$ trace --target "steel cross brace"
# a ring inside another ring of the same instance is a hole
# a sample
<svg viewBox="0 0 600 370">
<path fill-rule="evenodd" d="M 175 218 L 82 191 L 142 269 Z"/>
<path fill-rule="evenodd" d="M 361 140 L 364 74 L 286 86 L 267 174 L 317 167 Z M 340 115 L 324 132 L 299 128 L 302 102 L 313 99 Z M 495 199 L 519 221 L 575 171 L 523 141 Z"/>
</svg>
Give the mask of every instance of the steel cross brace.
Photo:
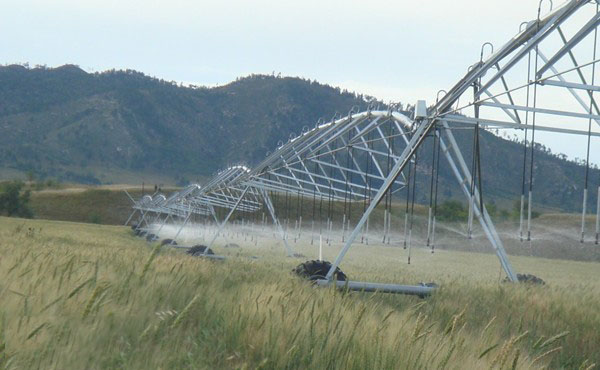
<svg viewBox="0 0 600 370">
<path fill-rule="evenodd" d="M 341 262 L 347 252 L 367 221 L 370 215 L 400 173 L 409 162 L 422 142 L 423 142 L 430 130 L 434 127 L 433 123 L 425 119 L 420 122 L 418 127 L 410 141 L 403 151 L 399 159 L 391 170 L 383 184 L 375 195 L 364 213 L 347 240 L 344 246 L 336 258 L 326 276 L 326 280 L 332 280 L 334 272 Z"/>
<path fill-rule="evenodd" d="M 326 280 L 332 280 L 334 272 L 341 262 L 372 212 L 388 190 L 422 143 L 430 130 L 434 127 L 436 122 L 431 122 L 427 120 L 422 120 L 409 143 L 383 183 L 359 221 L 332 265 L 326 276 Z M 517 277 L 509 261 L 501 241 L 496 231 L 492 221 L 484 205 L 482 213 L 476 205 L 475 212 L 505 271 L 508 277 L 512 282 L 517 281 Z M 440 142 L 445 155 L 451 166 L 456 177 L 467 198 L 470 198 L 470 190 L 465 188 L 465 179 L 469 180 L 471 175 L 451 132 L 444 121 L 445 128 L 453 150 L 457 157 L 464 176 L 463 180 L 454 161 L 448 152 L 448 148 L 441 139 Z M 480 196 L 477 190 L 475 192 L 476 199 Z"/>
<path fill-rule="evenodd" d="M 124 226 L 127 226 L 135 214 L 138 210 L 134 208 L 134 210 L 129 217 L 125 223 Z M 125 190 L 124 191 L 125 193 L 129 199 L 130 199 L 134 206 L 136 205 L 136 202 L 130 194 Z"/>
<path fill-rule="evenodd" d="M 265 190 L 261 188 L 260 191 L 266 204 L 273 221 L 277 228 L 280 234 L 284 244 L 288 257 L 292 257 L 294 254 L 292 249 L 287 242 L 284 231 L 277 217 L 276 216 L 274 208 L 270 198 L 268 194 Z"/>
<path fill-rule="evenodd" d="M 209 204 L 209 208 L 211 215 L 212 213 L 213 219 L 214 219 L 216 224 L 219 225 L 220 223 L 220 221 L 219 221 L 215 210 L 213 206 Z M 228 242 L 228 240 L 224 232 L 223 234 L 223 238 Z"/>
<path fill-rule="evenodd" d="M 173 238 L 170 244 L 171 245 L 173 245 L 183 229 L 185 227 L 189 220 L 192 214 L 192 212 L 190 212 L 186 217 L 183 223 L 180 227 L 176 234 Z"/>
<path fill-rule="evenodd" d="M 484 204 L 482 210 L 479 209 L 479 203 L 480 195 L 476 186 L 473 195 L 475 199 L 473 202 L 475 216 L 479 219 L 481 225 L 488 239 L 492 245 L 499 259 L 504 270 L 511 281 L 516 282 L 517 277 L 511 265 L 500 238 L 490 217 Z M 450 147 L 456 156 L 462 171 L 462 177 L 459 169 L 449 152 L 449 148 L 440 135 L 440 142 L 441 148 L 453 171 L 461 188 L 467 198 L 471 198 L 471 191 L 467 188 L 466 183 L 471 181 L 471 175 L 465 162 L 461 152 L 452 133 L 446 121 L 442 121 L 442 125 L 450 143 Z"/>
<path fill-rule="evenodd" d="M 125 226 L 127 226 L 133 217 L 138 211 L 139 210 L 135 209 L 134 210 L 130 215 L 124 225 Z"/>
<path fill-rule="evenodd" d="M 160 233 L 160 232 L 165 225 L 168 220 L 171 219 L 172 219 L 171 214 L 167 214 L 167 218 L 166 216 L 165 218 L 161 224 L 161 225 L 157 231 L 156 230 L 156 234 Z"/>
<path fill-rule="evenodd" d="M 206 249 L 205 248 L 204 255 L 206 255 L 208 251 L 208 250 L 214 243 L 216 239 L 217 239 L 223 228 L 228 221 L 231 216 L 237 208 L 238 206 L 241 202 L 243 198 L 250 188 L 251 187 L 247 186 L 245 188 L 237 200 L 235 204 L 231 209 L 222 223 L 219 224 L 217 232 L 211 241 Z"/>
<path fill-rule="evenodd" d="M 139 223 L 138 224 L 138 228 L 141 228 L 143 221 L 148 227 L 149 225 L 146 219 L 145 220 L 146 214 L 150 211 L 146 210 L 147 211 L 142 211 L 140 210 L 141 214 L 142 212 L 142 217 Z"/>
</svg>

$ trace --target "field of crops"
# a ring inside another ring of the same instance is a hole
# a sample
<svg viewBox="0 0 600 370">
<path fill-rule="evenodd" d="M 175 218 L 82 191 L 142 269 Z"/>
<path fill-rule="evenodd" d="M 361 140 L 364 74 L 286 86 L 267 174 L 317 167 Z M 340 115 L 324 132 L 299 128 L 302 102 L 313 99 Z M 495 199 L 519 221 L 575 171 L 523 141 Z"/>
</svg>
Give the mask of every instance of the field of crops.
<svg viewBox="0 0 600 370">
<path fill-rule="evenodd" d="M 289 273 L 296 264 L 317 256 L 317 246 L 306 241 L 292 245 L 304 258 L 285 258 L 281 243 L 267 230 L 256 240 L 242 233 L 228 232 L 227 239 L 219 238 L 214 252 L 230 256 L 225 262 L 189 257 L 178 250 L 167 250 L 134 237 L 129 228 L 64 222 L 0 218 L 0 369 L 194 368 L 453 368 L 536 368 L 540 367 L 591 368 L 600 363 L 600 263 L 526 257 L 511 257 L 517 271 L 537 274 L 547 282 L 547 286 L 531 286 L 502 283 L 498 260 L 491 254 L 443 250 L 432 254 L 424 248 L 412 248 L 412 264 L 406 264 L 407 249 L 357 244 L 341 267 L 352 280 L 404 283 L 434 281 L 442 287 L 428 299 L 409 296 L 344 292 L 314 287 Z M 324 258 L 331 260 L 339 248 L 339 242 L 323 247 Z M 226 242 L 236 242 L 242 248 L 222 248 Z M 187 235 L 200 241 L 210 235 Z"/>
</svg>

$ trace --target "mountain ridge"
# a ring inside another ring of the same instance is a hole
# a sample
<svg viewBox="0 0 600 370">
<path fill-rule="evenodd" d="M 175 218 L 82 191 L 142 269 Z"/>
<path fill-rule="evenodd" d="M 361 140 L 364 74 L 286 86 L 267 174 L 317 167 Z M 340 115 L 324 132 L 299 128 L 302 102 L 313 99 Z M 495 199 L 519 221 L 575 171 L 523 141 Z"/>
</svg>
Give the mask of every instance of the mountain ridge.
<svg viewBox="0 0 600 370">
<path fill-rule="evenodd" d="M 377 101 L 372 97 L 349 92 L 313 81 L 294 77 L 278 77 L 270 75 L 251 75 L 217 87 L 182 86 L 131 70 L 89 73 L 72 64 L 54 68 L 29 68 L 13 65 L 0 68 L 0 173 L 30 173 L 39 178 L 53 177 L 64 181 L 87 183 L 142 182 L 186 183 L 199 180 L 230 164 L 243 163 L 253 167 L 282 141 L 286 141 L 292 133 L 299 134 L 305 126 L 313 126 L 321 116 L 328 120 L 338 113 L 344 115 L 354 107 L 364 110 Z M 522 145 L 483 131 L 481 140 L 484 195 L 507 202 L 518 197 L 521 187 Z M 583 166 L 555 155 L 542 145 L 537 145 L 535 174 L 536 198 L 561 209 L 575 209 L 581 205 L 580 183 L 579 178 L 583 178 Z M 442 196 L 446 198 L 462 196 L 449 168 L 441 170 Z M 455 134 L 466 160 L 471 156 L 472 134 L 470 130 L 457 130 Z M 430 152 L 425 145 L 419 173 L 427 174 Z M 595 208 L 595 195 L 593 190 L 590 197 L 590 210 Z M 426 176 L 421 176 L 420 186 L 427 188 Z M 600 177 L 597 170 L 592 170 L 592 180 Z M 416 197 L 425 202 L 427 191 Z"/>
<path fill-rule="evenodd" d="M 71 167 L 76 174 L 88 167 L 116 166 L 135 172 L 168 172 L 172 177 L 181 172 L 187 175 L 208 175 L 229 162 L 245 158 L 255 162 L 291 131 L 305 122 L 315 122 L 323 114 L 332 116 L 339 107 L 349 110 L 354 105 L 365 106 L 369 103 L 360 97 L 323 85 L 296 78 L 278 78 L 260 75 L 247 77 L 216 88 L 199 88 L 183 87 L 130 70 L 90 74 L 74 66 L 66 66 L 50 69 L 9 66 L 0 68 L 0 96 L 4 103 L 0 109 L 0 143 L 4 149 L 0 154 L 0 165 L 25 171 L 32 171 L 41 177 L 50 176 L 78 181 L 64 169 Z M 256 96 L 268 96 L 274 105 L 252 104 Z M 251 135 L 249 130 L 269 126 L 269 136 Z M 301 90 L 308 85 L 314 90 L 307 102 Z M 244 152 L 233 156 L 226 153 L 236 152 L 245 147 Z M 63 160 L 65 156 L 76 158 L 69 163 Z M 241 128 L 245 128 L 245 135 L 235 135 Z"/>
</svg>

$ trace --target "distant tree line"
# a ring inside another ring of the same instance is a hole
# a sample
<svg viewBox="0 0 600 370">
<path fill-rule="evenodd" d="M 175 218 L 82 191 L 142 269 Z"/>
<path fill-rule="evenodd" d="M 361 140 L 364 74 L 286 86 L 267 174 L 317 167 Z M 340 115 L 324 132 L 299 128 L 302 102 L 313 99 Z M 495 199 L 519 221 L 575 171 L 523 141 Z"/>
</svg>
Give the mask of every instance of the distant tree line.
<svg viewBox="0 0 600 370">
<path fill-rule="evenodd" d="M 453 200 L 448 200 L 439 205 L 437 209 L 437 218 L 442 221 L 453 222 L 463 221 L 467 219 L 468 215 L 468 204 L 452 199 Z M 519 199 L 513 203 L 513 209 L 511 210 L 500 208 L 493 202 L 485 204 L 485 207 L 491 217 L 500 219 L 501 220 L 507 220 L 509 219 L 518 220 L 520 216 L 520 210 L 521 208 Z M 537 211 L 532 211 L 532 218 L 537 218 L 542 214 Z M 523 208 L 526 213 L 529 205 L 526 200 Z"/>
<path fill-rule="evenodd" d="M 21 181 L 9 181 L 0 183 L 0 215 L 5 216 L 12 217 L 33 218 L 33 212 L 29 206 L 31 191 L 29 190 L 23 190 L 25 184 Z"/>
</svg>

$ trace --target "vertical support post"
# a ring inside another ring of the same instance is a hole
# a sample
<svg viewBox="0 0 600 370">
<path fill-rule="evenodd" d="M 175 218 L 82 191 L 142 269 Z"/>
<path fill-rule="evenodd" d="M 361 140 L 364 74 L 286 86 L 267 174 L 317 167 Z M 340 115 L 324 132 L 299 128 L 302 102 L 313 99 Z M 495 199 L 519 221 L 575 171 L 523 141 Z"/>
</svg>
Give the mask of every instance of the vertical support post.
<svg viewBox="0 0 600 370">
<path fill-rule="evenodd" d="M 431 241 L 431 245 L 432 249 L 431 252 L 434 253 L 435 243 L 435 237 L 436 223 L 436 219 L 435 215 L 433 216 L 432 225 Z"/>
<path fill-rule="evenodd" d="M 411 261 L 412 235 L 414 219 L 414 210 L 416 190 L 417 181 L 418 148 L 416 148 L 414 156 L 414 172 L 412 176 L 412 187 L 411 185 L 412 193 L 411 198 L 410 219 L 408 237 L 408 265 Z"/>
<path fill-rule="evenodd" d="M 431 205 L 428 209 L 428 216 L 427 233 L 427 237 L 426 246 L 429 247 L 430 245 L 431 240 L 432 224 L 432 208 Z"/>
<path fill-rule="evenodd" d="M 600 185 L 598 185 L 598 195 L 597 200 L 598 198 L 598 204 L 596 204 L 596 244 L 597 246 L 599 242 L 600 244 Z"/>
<path fill-rule="evenodd" d="M 364 225 L 363 228 L 361 230 L 362 234 L 361 237 L 361 244 L 365 243 L 364 242 Z"/>
<path fill-rule="evenodd" d="M 406 210 L 405 214 L 404 227 L 404 240 L 403 244 L 405 250 L 406 249 L 408 245 L 408 213 Z"/>
<path fill-rule="evenodd" d="M 527 230 L 527 241 L 531 241 L 531 226 L 532 206 L 532 190 L 530 189 L 528 193 L 528 211 Z"/>
<path fill-rule="evenodd" d="M 370 218 L 367 218 L 366 224 L 366 228 L 365 237 L 366 245 L 369 245 L 369 222 Z"/>
<path fill-rule="evenodd" d="M 326 227 L 327 233 L 326 242 L 329 246 L 330 242 L 331 231 L 330 228 L 330 219 L 328 215 L 326 222 Z"/>
<path fill-rule="evenodd" d="M 294 231 L 294 243 L 296 243 L 298 238 L 298 220 L 295 220 Z"/>
<path fill-rule="evenodd" d="M 585 221 L 587 210 L 587 199 L 588 191 L 587 186 L 585 189 L 584 187 L 583 200 L 582 214 L 581 225 L 581 234 L 580 243 L 584 243 L 585 233 Z"/>
<path fill-rule="evenodd" d="M 524 217 L 523 215 L 525 198 L 523 193 L 521 194 L 520 203 L 520 215 L 519 232 L 519 236 L 521 243 L 523 240 L 523 227 Z"/>
<path fill-rule="evenodd" d="M 208 207 L 211 214 L 212 215 L 215 222 L 215 225 L 219 225 L 220 222 L 219 221 L 215 210 L 212 204 L 208 204 Z M 208 216 L 207 218 L 207 224 L 208 222 Z M 208 230 L 205 232 L 208 233 Z"/>
<path fill-rule="evenodd" d="M 472 239 L 473 218 L 474 214 L 474 196 L 472 193 L 469 197 L 469 207 L 468 218 L 467 231 L 467 235 L 468 239 Z"/>
<path fill-rule="evenodd" d="M 344 212 L 343 216 L 342 225 L 342 244 L 345 240 L 346 222 L 346 215 Z"/>
<path fill-rule="evenodd" d="M 411 166 L 411 162 L 409 160 L 408 164 L 409 168 L 408 169 L 408 177 L 407 177 L 405 189 L 406 189 L 406 204 L 405 209 L 404 230 L 404 240 L 403 245 L 404 249 L 406 249 L 408 245 L 408 222 L 410 194 L 412 178 Z"/>
<path fill-rule="evenodd" d="M 347 220 L 346 231 L 349 231 L 350 229 L 351 222 L 350 217 L 350 215 L 349 215 Z"/>
<path fill-rule="evenodd" d="M 392 217 L 391 208 L 392 204 L 390 199 L 390 209 L 388 212 L 388 216 L 387 235 L 387 244 L 390 244 L 391 236 L 391 221 Z"/>
<path fill-rule="evenodd" d="M 322 236 L 320 236 L 319 241 L 319 261 L 322 261 Z"/>
<path fill-rule="evenodd" d="M 385 244 L 386 239 L 387 235 L 387 209 L 384 209 L 383 218 L 383 241 L 381 241 Z"/>
</svg>

